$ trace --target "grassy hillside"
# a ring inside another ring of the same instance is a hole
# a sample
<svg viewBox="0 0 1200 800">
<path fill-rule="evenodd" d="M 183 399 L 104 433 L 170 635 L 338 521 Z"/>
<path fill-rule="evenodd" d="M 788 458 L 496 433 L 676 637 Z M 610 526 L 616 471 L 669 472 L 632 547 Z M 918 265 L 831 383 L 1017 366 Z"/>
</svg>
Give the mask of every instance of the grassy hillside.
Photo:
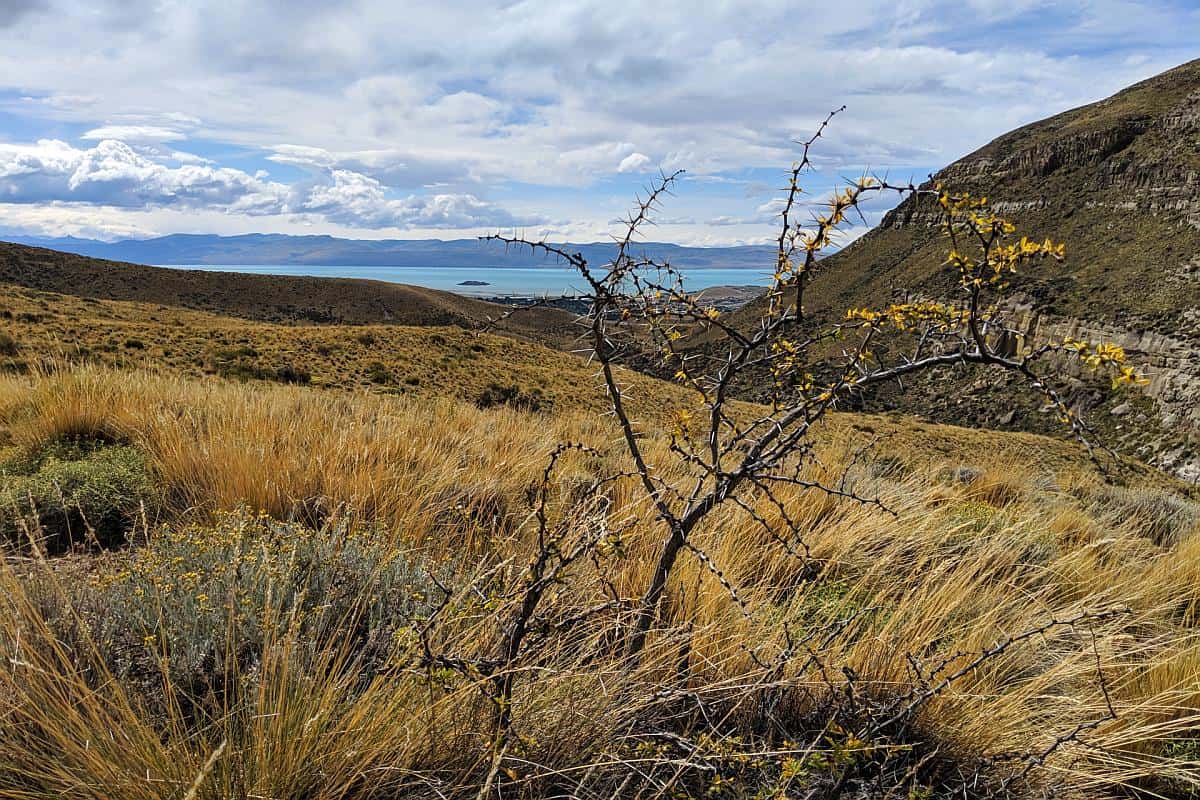
<svg viewBox="0 0 1200 800">
<path fill-rule="evenodd" d="M 89 300 L 17 288 L 0 303 L 0 373 L 54 372 L 66 365 L 87 365 L 146 370 L 191 378 L 211 376 L 235 382 L 273 383 L 424 399 L 460 399 L 485 407 L 506 406 L 541 412 L 542 417 L 580 412 L 606 414 L 609 407 L 599 375 L 583 358 L 532 343 L 450 327 L 416 327 L 396 325 L 342 326 L 299 326 L 264 323 L 140 303 Z M 1047 469 L 1085 465 L 1087 456 L 1074 443 L 1025 434 L 997 434 L 928 422 L 897 414 L 843 414 L 830 419 L 833 430 L 857 429 L 865 440 L 878 438 L 889 455 L 911 459 L 922 453 L 953 459 L 981 450 L 997 449 L 1019 459 L 1041 458 Z M 667 428 L 676 409 L 694 407 L 695 397 L 677 384 L 630 371 L 621 371 L 634 414 L 660 428 Z M 1150 470 L 1130 461 L 1123 475 L 1136 480 L 1160 480 Z"/>
<path fill-rule="evenodd" d="M 330 278 L 290 277 L 168 269 L 113 262 L 12 243 L 0 243 L 0 283 L 94 300 L 131 301 L 203 311 L 263 321 L 287 323 L 361 324 L 374 323 L 476 327 L 502 315 L 504 307 L 445 292 L 386 282 Z M 499 330 L 539 341 L 558 342 L 570 337 L 572 316 L 558 309 L 540 308 L 512 316 Z"/>
<path fill-rule="evenodd" d="M 126 367 L 147 366 L 188 375 L 214 375 L 234 380 L 264 380 L 418 395 L 476 397 L 494 384 L 519 387 L 523 397 L 538 395 L 548 408 L 557 401 L 572 405 L 591 397 L 591 381 L 569 382 L 556 377 L 563 368 L 579 372 L 578 359 L 566 353 L 496 334 L 479 334 L 456 326 L 364 325 L 293 325 L 255 322 L 226 316 L 139 303 L 92 300 L 16 288 L 0 303 L 0 368 L 19 371 L 58 361 Z"/>
</svg>

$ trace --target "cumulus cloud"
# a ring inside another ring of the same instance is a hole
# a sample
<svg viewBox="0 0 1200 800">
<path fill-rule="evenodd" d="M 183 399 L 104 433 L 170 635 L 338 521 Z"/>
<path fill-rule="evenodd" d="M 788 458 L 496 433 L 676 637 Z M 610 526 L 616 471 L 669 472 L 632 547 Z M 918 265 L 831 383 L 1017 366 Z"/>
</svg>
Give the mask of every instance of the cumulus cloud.
<svg viewBox="0 0 1200 800">
<path fill-rule="evenodd" d="M 336 169 L 331 172 L 331 182 L 310 186 L 297 201 L 297 210 L 317 213 L 332 221 L 372 228 L 473 228 L 539 224 L 545 220 L 540 217 L 517 217 L 470 194 L 455 195 L 440 194 L 429 197 L 413 195 L 400 199 L 388 198 L 381 182 L 368 176 L 346 170 Z"/>
<path fill-rule="evenodd" d="M 617 168 L 617 173 L 629 173 L 642 171 L 651 161 L 649 157 L 641 153 L 635 152 L 622 159 Z"/>
<path fill-rule="evenodd" d="M 217 209 L 230 214 L 257 216 L 312 213 L 335 223 L 366 228 L 460 228 L 533 224 L 541 218 L 515 216 L 470 194 L 411 195 L 402 199 L 389 197 L 381 181 L 346 169 L 332 169 L 314 179 L 291 185 L 271 180 L 263 170 L 252 175 L 237 169 L 216 166 L 172 152 L 167 157 L 182 163 L 175 167 L 154 158 L 124 142 L 106 139 L 89 148 L 78 148 L 60 140 L 42 140 L 28 145 L 0 144 L 0 201 L 19 204 L 56 203 L 83 203 L 137 209 L 160 207 Z"/>
<path fill-rule="evenodd" d="M 124 142 L 106 138 L 90 148 L 80 149 L 60 140 L 41 140 L 31 145 L 0 144 L 0 196 L 8 202 L 26 203 L 49 202 L 84 202 L 135 208 L 166 204 L 188 206 L 220 206 L 234 212 L 251 213 L 270 213 L 279 209 L 288 187 L 256 178 L 236 169 L 189 163 L 174 167 L 153 160 Z"/>
</svg>

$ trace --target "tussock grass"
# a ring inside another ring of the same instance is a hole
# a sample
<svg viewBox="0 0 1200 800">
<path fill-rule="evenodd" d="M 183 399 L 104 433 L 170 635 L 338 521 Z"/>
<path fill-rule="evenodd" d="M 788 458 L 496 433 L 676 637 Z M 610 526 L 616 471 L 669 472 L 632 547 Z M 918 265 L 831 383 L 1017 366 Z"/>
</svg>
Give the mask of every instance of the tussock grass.
<svg viewBox="0 0 1200 800">
<path fill-rule="evenodd" d="M 153 474 L 160 526 L 147 525 L 144 546 L 97 556 L 9 564 L 0 575 L 0 797 L 473 797 L 491 772 L 504 796 L 653 796 L 681 792 L 731 797 L 828 791 L 865 763 L 894 763 L 897 793 L 936 795 L 988 757 L 985 775 L 1032 769 L 1016 793 L 1054 784 L 1073 797 L 1132 790 L 1183 797 L 1199 785 L 1195 745 L 1200 727 L 1200 536 L 1192 503 L 1166 484 L 1117 489 L 1104 484 L 1080 461 L 1031 459 L 1039 440 L 927 428 L 883 418 L 836 419 L 822 434 L 819 468 L 836 477 L 852 461 L 854 487 L 895 512 L 794 489 L 780 495 L 805 530 L 809 561 L 793 558 L 736 506 L 719 510 L 695 539 L 736 590 L 741 605 L 696 558 L 677 571 L 645 658 L 632 668 L 611 646 L 621 612 L 592 616 L 516 665 L 515 743 L 493 770 L 489 728 L 493 710 L 474 682 L 458 672 L 418 669 L 422 620 L 453 590 L 430 640 L 441 652 L 479 655 L 494 645 L 512 601 L 485 590 L 522 571 L 534 547 L 529 505 L 549 452 L 558 441 L 585 441 L 599 453 L 568 455 L 552 489 L 551 515 L 562 517 L 580 483 L 626 468 L 612 425 L 585 410 L 548 415 L 458 401 L 215 382 L 91 368 L 0 380 L 0 419 L 17 451 L 97 432 L 141 451 Z M 603 502 L 575 524 L 630 525 L 621 550 L 578 568 L 546 604 L 550 626 L 645 585 L 658 535 L 640 492 L 614 481 Z M 861 713 L 952 673 L 1007 637 L 1088 612 L 1116 610 L 1110 617 L 1051 627 L 998 653 L 923 703 L 910 729 L 862 742 L 830 714 L 830 698 L 854 691 Z M 653 422 L 645 432 L 648 455 L 668 481 L 681 479 Z M 1034 765 L 1027 760 L 1089 720 L 1099 722 Z M 854 453 L 879 434 L 883 437 L 876 469 Z M 791 641 L 797 655 L 769 671 Z M 853 780 L 842 791 L 868 793 Z"/>
</svg>

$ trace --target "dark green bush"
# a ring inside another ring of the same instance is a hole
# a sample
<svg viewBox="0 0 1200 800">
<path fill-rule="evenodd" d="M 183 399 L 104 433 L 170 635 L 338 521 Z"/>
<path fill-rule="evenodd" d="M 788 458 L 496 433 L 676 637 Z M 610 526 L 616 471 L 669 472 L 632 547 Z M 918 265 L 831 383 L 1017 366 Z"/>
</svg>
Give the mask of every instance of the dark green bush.
<svg viewBox="0 0 1200 800">
<path fill-rule="evenodd" d="M 488 408 L 502 405 L 526 411 L 538 411 L 548 404 L 540 389 L 535 387 L 531 392 L 526 392 L 519 386 L 514 384 L 504 385 L 492 382 L 476 397 L 475 404 L 481 408 Z"/>
<path fill-rule="evenodd" d="M 142 505 L 150 500 L 153 485 L 144 457 L 136 448 L 125 446 L 88 447 L 60 444 L 40 453 L 18 457 L 0 466 L 0 541 L 26 551 L 34 546 L 48 554 L 63 553 L 75 547 L 112 547 L 124 543 L 135 525 Z"/>
<path fill-rule="evenodd" d="M 307 369 L 290 364 L 284 364 L 275 368 L 269 378 L 282 383 L 295 384 L 307 384 L 311 382 L 311 374 Z"/>
<path fill-rule="evenodd" d="M 367 367 L 367 378 L 372 383 L 380 385 L 389 385 L 395 382 L 395 378 L 385 365 L 377 361 L 370 363 Z"/>
<path fill-rule="evenodd" d="M 234 348 L 221 348 L 212 352 L 211 361 L 211 368 L 214 373 L 228 379 L 243 381 L 255 379 L 273 381 L 290 384 L 307 384 L 311 382 L 311 373 L 302 367 L 288 363 L 272 367 L 263 365 L 257 361 L 260 352 L 250 346 L 244 345 Z"/>
<path fill-rule="evenodd" d="M 5 332 L 0 332 L 0 356 L 7 357 L 15 357 L 20 352 L 20 347 L 14 338 L 9 334 Z"/>
</svg>

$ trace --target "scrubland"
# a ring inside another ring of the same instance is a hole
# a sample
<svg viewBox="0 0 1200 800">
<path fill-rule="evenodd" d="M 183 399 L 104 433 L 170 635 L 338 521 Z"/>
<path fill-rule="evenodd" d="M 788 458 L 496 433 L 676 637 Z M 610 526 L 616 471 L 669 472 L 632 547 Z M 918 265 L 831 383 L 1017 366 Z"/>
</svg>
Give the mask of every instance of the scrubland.
<svg viewBox="0 0 1200 800">
<path fill-rule="evenodd" d="M 423 290 L 355 282 L 200 276 L 6 247 L 0 324 L 0 798 L 796 798 L 815 799 L 1200 798 L 1200 502 L 1194 489 L 1112 454 L 1103 439 L 1131 422 L 1092 426 L 1084 417 L 1101 389 L 1149 420 L 1145 373 L 1114 341 L 1038 340 L 1014 312 L 1028 302 L 1058 315 L 1077 307 L 1163 326 L 1163 309 L 1125 301 L 1137 270 L 1092 275 L 1115 235 L 1085 199 L 1101 190 L 1061 167 L 1100 164 L 1069 142 L 1047 163 L 1044 125 L 1024 127 L 1006 181 L 1034 170 L 1065 212 L 1010 222 L 980 196 L 864 175 L 812 205 L 800 185 L 834 110 L 802 146 L 782 202 L 774 278 L 760 300 L 727 317 L 685 292 L 679 270 L 634 251 L 679 173 L 663 174 L 636 202 L 602 275 L 571 249 L 516 234 L 490 237 L 572 265 L 591 289 L 585 319 L 551 312 L 508 327 L 523 342 L 482 333 L 494 308 Z M 1055 422 L 1080 442 L 947 427 L 900 415 L 842 414 L 885 386 L 958 420 L 976 393 L 955 382 L 973 366 L 975 381 L 1011 375 L 978 418 Z M 1103 103 L 1166 113 L 1187 90 L 1188 65 Z M 841 229 L 871 197 L 905 196 L 890 221 L 826 261 Z M 1126 237 L 1134 254 L 1118 261 L 1161 268 L 1160 245 Z M 578 328 L 590 357 L 542 348 L 528 339 L 568 348 Z M 1090 126 L 1084 109 L 1056 119 L 1054 131 Z M 1069 274 L 1059 228 L 1085 257 Z M 650 360 L 669 383 L 624 369 Z M 921 237 L 872 267 L 908 230 Z M 1120 134 L 1122 153 L 1156 145 Z"/>
<path fill-rule="evenodd" d="M 75 366 L 0 379 L 4 533 L 9 548 L 0 603 L 0 797 L 333 797 L 712 796 L 738 797 L 1020 795 L 1191 797 L 1200 785 L 1200 508 L 1179 485 L 1145 472 L 1106 483 L 1082 455 L 1062 442 L 938 427 L 880 417 L 836 417 L 821 431 L 816 475 L 881 503 L 854 502 L 794 487 L 779 494 L 801 526 L 805 552 L 780 546 L 747 511 L 730 504 L 709 517 L 695 540 L 715 569 L 696 557 L 681 563 L 642 657 L 631 661 L 613 642 L 628 613 L 619 601 L 645 585 L 658 535 L 642 493 L 616 480 L 582 513 L 574 503 L 587 481 L 627 469 L 614 423 L 586 406 L 545 411 L 445 397 L 424 398 Z M 469 660 L 494 648 L 516 600 L 504 591 L 535 554 L 538 498 L 545 494 L 545 514 L 571 529 L 605 529 L 608 545 L 564 575 L 541 610 L 528 654 L 513 663 L 512 740 L 494 753 L 494 703 L 480 688 L 485 678 L 429 662 L 429 652 Z M 645 451 L 669 482 L 685 477 L 663 434 L 672 401 L 643 396 Z M 562 441 L 586 442 L 594 451 L 568 453 L 547 483 L 547 455 Z M 915 706 L 903 725 L 885 725 L 888 712 Z M 753 511 L 769 522 L 775 511 L 764 499 Z"/>
</svg>

